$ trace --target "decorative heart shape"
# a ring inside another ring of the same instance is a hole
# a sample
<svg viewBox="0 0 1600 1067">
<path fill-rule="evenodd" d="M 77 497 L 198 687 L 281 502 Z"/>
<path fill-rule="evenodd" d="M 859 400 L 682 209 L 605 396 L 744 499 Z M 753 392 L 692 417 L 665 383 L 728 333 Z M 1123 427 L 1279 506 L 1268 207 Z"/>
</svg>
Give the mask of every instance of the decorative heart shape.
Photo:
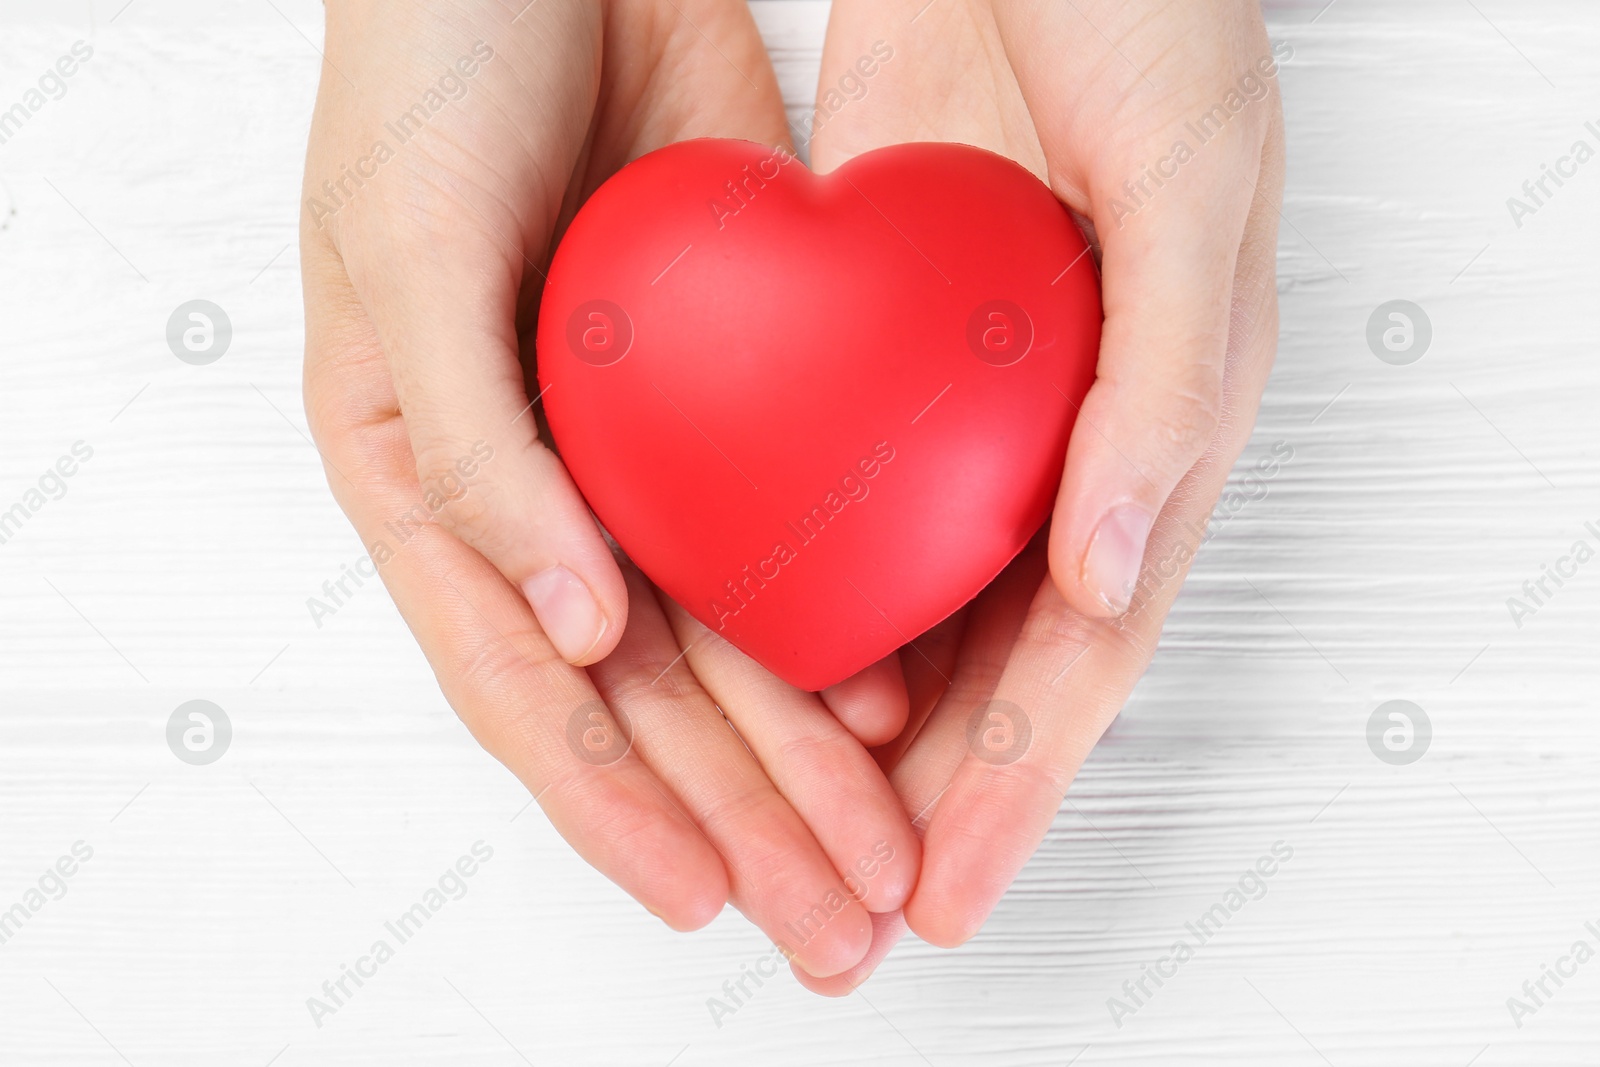
<svg viewBox="0 0 1600 1067">
<path fill-rule="evenodd" d="M 601 522 L 648 577 L 702 622 L 791 684 L 814 691 L 840 681 L 918 636 L 973 598 L 1023 548 L 1050 512 L 1077 408 L 1093 379 L 1102 319 L 1094 264 L 1068 212 L 1031 173 L 1004 157 L 960 144 L 918 143 L 875 149 L 820 177 L 785 150 L 739 141 L 705 139 L 679 143 L 644 156 L 608 180 L 580 209 L 553 258 L 537 330 L 539 376 L 548 422 L 569 470 Z"/>
</svg>

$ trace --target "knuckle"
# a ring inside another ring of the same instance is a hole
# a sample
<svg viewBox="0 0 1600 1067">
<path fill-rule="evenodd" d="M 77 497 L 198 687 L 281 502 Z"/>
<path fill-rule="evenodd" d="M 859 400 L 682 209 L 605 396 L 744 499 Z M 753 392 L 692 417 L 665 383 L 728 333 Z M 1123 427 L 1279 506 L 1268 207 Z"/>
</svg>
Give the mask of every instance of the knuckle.
<svg viewBox="0 0 1600 1067">
<path fill-rule="evenodd" d="M 598 818 L 594 832 L 611 842 L 612 846 L 624 854 L 634 855 L 658 853 L 681 832 L 681 825 L 670 810 L 637 801 L 624 801 L 610 805 L 609 811 Z M 614 771 L 615 767 L 606 767 L 607 772 Z"/>
<path fill-rule="evenodd" d="M 1223 384 L 1220 372 L 1209 366 L 1196 365 L 1180 379 L 1168 395 L 1166 417 L 1160 422 L 1162 443 L 1169 458 L 1190 464 L 1210 446 L 1223 423 Z"/>
<path fill-rule="evenodd" d="M 320 455 L 357 482 L 402 479 L 415 467 L 409 440 L 405 435 L 384 356 L 358 306 L 325 312 L 326 322 L 309 323 L 300 397 L 310 435 Z"/>
<path fill-rule="evenodd" d="M 504 717 L 521 722 L 525 698 L 530 688 L 530 678 L 536 662 L 525 649 L 536 649 L 545 643 L 541 634 L 523 631 L 519 633 L 488 634 L 478 643 L 466 647 L 452 667 L 451 675 L 461 679 L 465 687 L 480 698 L 476 703 L 491 708 L 504 709 L 505 716 L 492 716 L 504 722 Z"/>
<path fill-rule="evenodd" d="M 844 753 L 838 743 L 838 739 L 807 732 L 784 739 L 779 745 L 778 758 L 780 764 L 801 779 L 822 781 L 837 776 L 840 767 L 845 764 Z"/>
<path fill-rule="evenodd" d="M 996 774 L 1010 780 L 1010 788 L 1006 791 L 1012 795 L 1025 797 L 1042 793 L 1059 798 L 1065 798 L 1075 776 L 1074 769 L 1041 755 L 1029 753 L 1016 761 L 996 769 Z M 991 842 L 993 836 L 991 832 L 984 832 L 980 835 Z"/>
<path fill-rule="evenodd" d="M 1017 654 L 1069 661 L 1084 651 L 1094 638 L 1094 619 L 1067 609 L 1064 605 L 1052 605 L 1028 611 L 1017 637 Z"/>
<path fill-rule="evenodd" d="M 662 702 L 674 705 L 710 705 L 711 697 L 681 660 L 673 664 L 650 662 L 631 667 L 615 680 L 607 692 L 609 700 L 628 706 L 650 702 Z"/>
<path fill-rule="evenodd" d="M 487 498 L 489 494 L 480 489 L 473 492 L 462 492 L 452 496 L 438 496 L 439 504 L 436 514 L 441 524 L 453 534 L 488 555 L 494 555 L 495 546 L 504 543 L 505 538 L 494 518 L 495 507 Z"/>
<path fill-rule="evenodd" d="M 1064 603 L 1054 602 L 1038 606 L 1029 611 L 1018 634 L 1016 656 L 1021 662 L 1059 664 L 1056 670 L 1070 669 L 1080 657 L 1101 651 L 1109 651 L 1116 662 L 1123 663 L 1143 663 L 1154 650 L 1139 628 L 1128 624 L 1125 618 L 1105 619 L 1086 616 L 1070 609 Z"/>
<path fill-rule="evenodd" d="M 445 529 L 486 555 L 493 557 L 508 544 L 513 523 L 503 514 L 504 503 L 492 479 L 477 476 L 480 469 L 469 461 L 473 454 L 470 447 L 446 444 L 428 447 L 418 456 L 417 466 L 418 487 L 425 507 Z"/>
<path fill-rule="evenodd" d="M 734 786 L 710 798 L 698 812 L 699 823 L 707 836 L 722 849 L 734 875 L 751 886 L 769 886 L 792 878 L 794 870 L 793 839 L 789 834 L 795 817 L 787 802 L 770 784 L 751 783 Z"/>
<path fill-rule="evenodd" d="M 376 414 L 360 421 L 330 410 L 337 406 L 322 398 L 313 398 L 308 395 L 306 405 L 307 425 L 316 449 L 321 457 L 331 486 L 338 490 L 339 482 L 347 478 L 358 487 L 374 489 L 391 484 L 403 484 L 415 464 L 402 421 L 396 416 Z"/>
</svg>

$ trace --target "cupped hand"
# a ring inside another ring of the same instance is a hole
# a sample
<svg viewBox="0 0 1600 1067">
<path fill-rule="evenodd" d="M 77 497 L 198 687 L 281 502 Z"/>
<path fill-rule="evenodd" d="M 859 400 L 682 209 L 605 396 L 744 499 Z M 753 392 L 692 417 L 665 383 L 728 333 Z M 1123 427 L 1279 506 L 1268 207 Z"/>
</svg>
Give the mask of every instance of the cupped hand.
<svg viewBox="0 0 1600 1067">
<path fill-rule="evenodd" d="M 795 972 L 818 992 L 845 994 L 866 977 L 907 928 L 933 944 L 952 947 L 973 936 L 1044 836 L 1085 756 L 1113 719 L 1152 656 L 1160 629 L 1232 466 L 1246 444 L 1277 344 L 1275 244 L 1283 175 L 1283 135 L 1275 53 L 1254 2 L 1234 0 L 834 0 L 823 60 L 822 126 L 812 142 L 812 163 L 823 172 L 864 151 L 905 140 L 956 140 L 1005 154 L 1033 170 L 1083 222 L 1098 246 L 1105 320 L 1095 382 L 1078 412 L 1051 526 L 966 610 L 900 651 L 913 706 L 906 732 L 876 753 L 924 835 L 922 872 L 903 913 L 877 914 L 873 949 L 859 965 L 824 981 Z M 876 41 L 895 52 L 853 100 L 832 94 Z M 1062 270 L 1096 269 L 1087 258 Z"/>
<path fill-rule="evenodd" d="M 539 440 L 537 398 L 528 395 L 538 297 L 552 244 L 582 199 L 620 166 L 653 148 L 694 136 L 740 137 L 775 145 L 790 143 L 772 70 L 743 0 L 433 0 L 396 7 L 378 0 L 328 0 L 325 64 L 308 148 L 301 244 L 307 320 L 305 407 L 331 484 L 459 715 L 482 745 L 521 779 L 561 833 L 595 866 L 676 929 L 706 924 L 730 898 L 813 975 L 834 975 L 857 963 L 870 945 L 870 912 L 898 909 L 914 885 L 921 847 L 895 794 L 863 745 L 897 735 L 907 713 L 904 683 L 894 658 L 819 696 L 791 689 L 702 628 L 611 551 L 558 457 Z"/>
</svg>

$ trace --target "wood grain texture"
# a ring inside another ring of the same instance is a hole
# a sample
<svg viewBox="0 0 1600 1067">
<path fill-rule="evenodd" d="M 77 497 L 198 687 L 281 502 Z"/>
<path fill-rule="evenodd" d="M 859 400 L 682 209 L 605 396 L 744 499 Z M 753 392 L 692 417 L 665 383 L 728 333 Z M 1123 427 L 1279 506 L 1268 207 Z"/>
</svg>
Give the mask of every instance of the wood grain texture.
<svg viewBox="0 0 1600 1067">
<path fill-rule="evenodd" d="M 520 788 L 459 726 L 384 590 L 372 584 L 318 628 L 304 602 L 363 551 L 329 497 L 299 407 L 300 308 L 294 215 L 320 37 L 320 4 L 28 3 L 0 13 L 0 108 L 9 107 L 78 38 L 95 56 L 0 152 L 0 512 L 80 439 L 94 455 L 0 552 L 0 911 L 80 839 L 94 855 L 0 952 L 0 1064 L 191 1064 L 969 1065 L 1589 1065 L 1600 1042 L 1600 962 L 1588 962 L 1518 1028 L 1505 1003 L 1600 922 L 1599 562 L 1584 567 L 1518 627 L 1505 603 L 1600 519 L 1595 437 L 1600 162 L 1589 163 L 1519 229 L 1504 203 L 1600 118 L 1600 14 L 1585 0 L 1271 4 L 1270 31 L 1295 48 L 1283 71 L 1291 165 L 1281 240 L 1282 347 L 1255 435 L 1234 482 L 1279 441 L 1294 455 L 1204 546 L 1150 673 L 1084 770 L 1044 845 L 978 939 L 954 953 L 906 942 L 860 995 L 835 1003 L 778 978 L 718 1027 L 705 1003 L 767 947 L 732 911 L 701 934 L 673 935 L 570 853 Z M 315 1028 L 304 1003 L 480 839 L 494 857 L 345 1007 Z M 1294 855 L 1119 1029 L 1106 1006 L 1278 841 Z M 794 117 L 809 105 L 827 4 L 769 0 L 755 4 Z M 162 333 L 175 305 L 202 295 L 226 307 L 237 331 L 229 355 L 207 368 L 174 361 Z M 162 739 L 171 709 L 196 697 L 223 705 L 236 728 L 230 753 L 210 768 L 179 764 Z M 1422 304 L 1435 330 L 1427 357 L 1403 368 L 1374 359 L 1363 338 L 1371 310 L 1394 297 Z M 1423 760 L 1389 767 L 1367 749 L 1367 717 L 1393 697 L 1424 706 L 1435 732 Z"/>
</svg>

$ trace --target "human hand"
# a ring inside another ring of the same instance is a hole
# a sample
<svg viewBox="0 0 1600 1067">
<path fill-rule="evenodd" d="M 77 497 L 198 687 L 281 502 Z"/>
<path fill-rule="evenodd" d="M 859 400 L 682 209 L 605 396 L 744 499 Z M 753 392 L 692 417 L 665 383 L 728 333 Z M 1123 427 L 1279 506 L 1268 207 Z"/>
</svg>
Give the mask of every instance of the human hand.
<svg viewBox="0 0 1600 1067">
<path fill-rule="evenodd" d="M 559 459 L 540 442 L 528 382 L 541 277 L 555 238 L 585 196 L 624 163 L 666 143 L 697 136 L 741 137 L 773 145 L 789 141 L 774 76 L 746 7 L 740 0 L 432 1 L 396 10 L 375 0 L 329 0 L 324 68 L 308 151 L 301 239 L 307 325 L 305 407 L 331 484 L 458 713 L 481 744 L 524 782 L 562 834 L 592 864 L 676 929 L 704 925 L 731 899 L 812 974 L 831 975 L 859 961 L 870 943 L 869 911 L 899 908 L 915 880 L 920 846 L 896 797 L 857 737 L 876 742 L 899 733 L 906 713 L 905 689 L 894 657 L 819 697 L 787 687 L 697 624 L 612 554 Z M 864 857 L 875 858 L 867 904 L 839 894 Z M 802 938 L 793 930 L 827 902 L 825 918 Z"/>
<path fill-rule="evenodd" d="M 845 994 L 865 979 L 907 927 L 937 946 L 954 946 L 973 936 L 1044 836 L 1080 764 L 1120 708 L 1152 656 L 1164 620 L 1232 465 L 1247 441 L 1276 346 L 1275 243 L 1283 174 L 1283 138 L 1275 59 L 1256 5 L 1239 0 L 1171 4 L 1155 0 L 834 0 L 820 82 L 833 87 L 874 41 L 888 41 L 896 55 L 871 80 L 868 97 L 832 113 L 812 143 L 812 163 L 823 172 L 864 151 L 902 141 L 957 140 L 1005 154 L 1033 170 L 1088 226 L 1102 253 L 1103 335 L 1096 380 L 1077 417 L 1052 524 L 971 606 L 900 651 L 913 704 L 907 731 L 876 754 L 924 832 L 922 872 L 902 914 L 876 914 L 873 949 L 859 965 L 826 981 L 796 974 L 818 992 Z"/>
</svg>

